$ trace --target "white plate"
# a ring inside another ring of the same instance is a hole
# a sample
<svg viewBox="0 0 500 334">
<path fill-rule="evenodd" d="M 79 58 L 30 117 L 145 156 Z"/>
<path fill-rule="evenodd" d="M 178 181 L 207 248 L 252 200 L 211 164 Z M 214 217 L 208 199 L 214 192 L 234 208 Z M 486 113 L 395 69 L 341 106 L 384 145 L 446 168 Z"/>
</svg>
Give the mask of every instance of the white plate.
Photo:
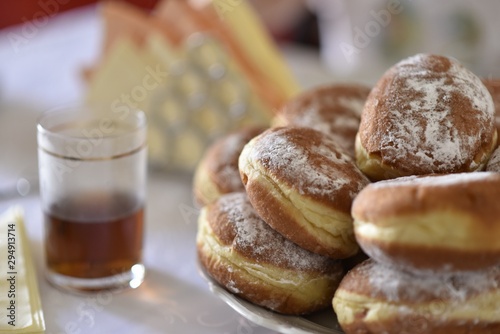
<svg viewBox="0 0 500 334">
<path fill-rule="evenodd" d="M 332 310 L 323 311 L 310 316 L 303 317 L 297 316 L 290 316 L 278 314 L 255 305 L 234 295 L 226 290 L 217 282 L 205 272 L 201 265 L 198 265 L 199 271 L 201 275 L 207 282 L 211 291 L 236 311 L 249 320 L 259 325 L 269 329 L 278 331 L 284 334 L 344 334 L 341 329 Z"/>
</svg>

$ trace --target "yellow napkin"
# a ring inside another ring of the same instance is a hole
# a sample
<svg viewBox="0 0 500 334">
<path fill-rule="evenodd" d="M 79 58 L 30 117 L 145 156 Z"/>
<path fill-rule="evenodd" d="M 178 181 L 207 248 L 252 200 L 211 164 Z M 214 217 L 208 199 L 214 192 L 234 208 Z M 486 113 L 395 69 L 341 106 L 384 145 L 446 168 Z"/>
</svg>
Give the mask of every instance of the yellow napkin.
<svg viewBox="0 0 500 334">
<path fill-rule="evenodd" d="M 0 217 L 0 333 L 44 333 L 45 326 L 34 266 L 24 225 L 22 210 L 16 206 L 3 213 Z"/>
</svg>

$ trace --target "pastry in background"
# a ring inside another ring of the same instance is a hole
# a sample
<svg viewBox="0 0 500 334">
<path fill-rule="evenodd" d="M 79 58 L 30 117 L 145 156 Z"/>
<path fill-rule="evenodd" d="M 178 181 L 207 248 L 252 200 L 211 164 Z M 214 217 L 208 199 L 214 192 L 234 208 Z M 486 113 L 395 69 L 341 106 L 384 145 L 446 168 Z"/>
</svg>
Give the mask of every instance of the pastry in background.
<svg viewBox="0 0 500 334">
<path fill-rule="evenodd" d="M 492 155 L 486 167 L 486 171 L 495 172 L 500 172 L 500 148 L 497 148 Z"/>
<path fill-rule="evenodd" d="M 454 59 L 430 54 L 418 54 L 396 64 L 385 73 L 372 90 L 366 102 L 363 112 L 356 144 L 356 155 L 359 168 L 373 180 L 389 179 L 402 176 L 438 173 L 448 173 L 469 172 L 483 169 L 497 143 L 497 133 L 494 121 L 495 112 L 491 95 L 478 77 L 464 67 Z"/>
<path fill-rule="evenodd" d="M 339 322 L 346 334 L 374 333 L 398 334 L 402 333 L 415 334 L 461 334 L 465 333 L 488 334 L 500 332 L 500 267 L 494 267 L 486 270 L 449 275 L 423 275 L 397 270 L 396 268 L 379 264 L 372 260 L 368 260 L 352 270 L 344 277 L 333 299 L 333 306 Z"/>
<path fill-rule="evenodd" d="M 280 313 L 289 314 L 307 314 L 329 307 L 335 291 L 343 275 L 343 269 L 339 262 L 307 251 L 288 240 L 274 230 L 259 217 L 250 204 L 245 193 L 233 193 L 222 196 L 215 202 L 203 208 L 199 218 L 197 241 L 198 256 L 200 263 L 210 275 L 229 291 L 251 302 Z"/>
<path fill-rule="evenodd" d="M 477 270 L 500 265 L 500 206 L 498 202 L 500 195 L 500 174 L 485 172 L 427 176 L 413 176 L 374 183 L 362 190 L 353 203 L 352 211 L 356 239 L 361 247 L 370 257 L 379 262 L 413 271 L 442 272 Z"/>
<path fill-rule="evenodd" d="M 270 226 L 290 240 L 303 248 L 316 253 L 338 259 L 350 257 L 358 253 L 358 246 L 354 238 L 352 220 L 350 212 L 353 199 L 370 181 L 356 167 L 354 162 L 336 143 L 330 136 L 310 128 L 292 127 L 271 128 L 249 142 L 244 148 L 239 159 L 239 170 L 250 201 L 257 212 Z"/>
<path fill-rule="evenodd" d="M 341 148 L 343 148 L 350 156 L 355 157 L 355 138 L 358 131 L 363 107 L 370 90 L 367 86 L 355 84 L 331 84 L 308 90 L 296 96 L 287 102 L 282 108 L 278 109 L 275 117 L 273 121 L 273 126 L 293 126 L 310 127 L 330 135 L 334 138 Z"/>
<path fill-rule="evenodd" d="M 500 132 L 500 79 L 483 79 L 482 81 L 483 83 L 490 93 L 492 97 L 495 109 L 495 122 L 497 129 L 498 132 Z"/>
<path fill-rule="evenodd" d="M 206 205 L 214 201 L 224 194 L 235 192 L 244 192 L 245 189 L 240 176 L 238 166 L 238 158 L 244 146 L 253 138 L 265 130 L 264 128 L 254 127 L 245 127 L 222 137 L 211 145 L 204 154 L 196 170 L 193 183 L 193 192 L 196 200 L 201 206 Z"/>
</svg>

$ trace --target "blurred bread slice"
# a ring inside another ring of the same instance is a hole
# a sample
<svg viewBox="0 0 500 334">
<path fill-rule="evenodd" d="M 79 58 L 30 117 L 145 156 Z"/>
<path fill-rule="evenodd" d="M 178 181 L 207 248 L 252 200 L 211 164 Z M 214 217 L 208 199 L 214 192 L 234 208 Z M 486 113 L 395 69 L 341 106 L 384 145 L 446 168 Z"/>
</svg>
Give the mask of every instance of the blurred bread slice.
<svg viewBox="0 0 500 334">
<path fill-rule="evenodd" d="M 152 91 L 143 89 L 148 94 L 135 99 L 133 95 L 134 88 L 140 86 L 146 76 L 151 75 L 147 72 L 156 70 L 155 65 L 160 63 L 148 48 L 139 48 L 130 37 L 122 36 L 123 37 L 117 38 L 109 50 L 107 55 L 99 66 L 99 70 L 94 73 L 87 91 L 86 102 L 93 104 L 109 103 L 111 110 L 118 110 L 123 107 L 134 108 L 142 108 L 147 105 L 149 95 L 151 95 Z"/>
<path fill-rule="evenodd" d="M 121 40 L 126 39 L 138 47 L 143 47 L 151 34 L 157 34 L 163 38 L 171 45 L 178 45 L 183 41 L 183 36 L 180 31 L 176 28 L 176 25 L 168 26 L 159 18 L 151 15 L 147 12 L 125 2 L 111 1 L 106 1 L 101 3 L 99 9 L 101 17 L 103 21 L 103 34 L 102 53 L 96 64 L 82 70 L 82 76 L 85 81 L 89 82 L 108 56 L 115 43 Z"/>
<path fill-rule="evenodd" d="M 191 1 L 173 0 L 161 1 L 153 14 L 161 19 L 174 25 L 177 24 L 180 32 L 186 38 L 196 32 L 205 32 L 211 34 L 225 45 L 248 79 L 255 93 L 261 97 L 272 111 L 278 109 L 289 99 L 300 91 L 300 87 L 290 71 L 253 10 L 245 1 L 240 1 L 234 5 L 216 0 Z M 222 15 L 220 9 L 222 5 L 230 11 L 226 15 Z M 179 20 L 180 16 L 184 20 Z"/>
<path fill-rule="evenodd" d="M 281 54 L 253 8 L 244 0 L 236 2 L 237 4 L 227 13 L 221 12 L 220 8 L 226 8 L 227 4 L 235 2 L 224 0 L 213 0 L 213 8 L 217 9 L 219 19 L 218 23 L 223 23 L 227 25 L 226 31 L 232 34 L 237 41 L 241 44 L 243 51 L 260 70 L 262 75 L 268 79 L 275 87 L 280 87 L 287 100 L 302 90 L 296 79 L 285 62 Z"/>
<path fill-rule="evenodd" d="M 114 1 L 102 2 L 100 10 L 104 23 L 104 32 L 105 32 L 103 49 L 105 53 L 113 44 L 117 40 L 123 37 L 129 38 L 135 43 L 140 46 L 144 45 L 148 35 L 154 32 L 161 34 L 170 44 L 177 45 L 182 41 L 183 36 L 177 27 L 177 24 L 167 25 L 159 17 L 152 15 L 145 11 L 127 3 Z"/>
</svg>

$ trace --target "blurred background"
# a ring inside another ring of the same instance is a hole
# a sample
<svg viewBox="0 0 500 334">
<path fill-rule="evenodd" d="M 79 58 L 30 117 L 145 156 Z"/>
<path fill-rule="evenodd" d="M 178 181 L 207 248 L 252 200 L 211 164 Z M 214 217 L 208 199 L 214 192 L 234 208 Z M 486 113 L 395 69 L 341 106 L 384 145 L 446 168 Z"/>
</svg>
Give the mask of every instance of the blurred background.
<svg viewBox="0 0 500 334">
<path fill-rule="evenodd" d="M 439 53 L 457 58 L 480 77 L 500 78 L 500 45 L 498 41 L 500 2 L 493 0 L 477 2 L 465 0 L 442 1 L 380 0 L 248 0 L 262 30 L 274 45 L 267 44 L 261 34 L 245 36 L 248 22 L 237 24 L 231 21 L 233 10 L 238 9 L 243 0 L 219 0 L 207 15 L 201 8 L 211 0 L 131 0 L 115 1 L 129 6 L 115 6 L 104 15 L 95 0 L 20 0 L 0 2 L 0 184 L 9 184 L 2 188 L 13 189 L 18 182 L 36 184 L 36 151 L 35 122 L 40 112 L 63 104 L 84 101 L 112 103 L 118 93 L 129 92 L 144 75 L 133 71 L 148 63 L 145 59 L 153 53 L 171 64 L 173 58 L 191 57 L 201 49 L 192 43 L 183 44 L 192 33 L 206 28 L 214 33 L 216 43 L 202 42 L 209 50 L 225 59 L 221 63 L 226 72 L 239 74 L 239 78 L 215 92 L 213 87 L 207 94 L 210 78 L 199 76 L 192 79 L 186 71 L 173 87 L 164 85 L 159 103 L 157 95 L 135 104 L 146 109 L 158 109 L 160 131 L 153 131 L 153 158 L 158 166 L 174 166 L 191 172 L 203 150 L 212 140 L 239 125 L 264 119 L 284 101 L 299 91 L 329 82 L 356 82 L 373 85 L 386 69 L 403 58 L 421 52 Z M 132 42 L 109 51 L 119 35 L 129 36 Z M 149 30 L 163 33 L 169 42 L 158 46 Z M 189 1 L 191 17 L 176 14 Z M 214 95 L 210 103 L 201 104 L 203 94 Z M 174 93 L 188 85 L 186 97 Z M 192 115 L 183 109 L 195 104 Z M 241 69 L 233 70 L 233 62 L 239 63 Z M 270 92 L 275 87 L 281 92 Z"/>
<path fill-rule="evenodd" d="M 78 312 L 85 308 L 95 311 L 80 297 L 62 294 L 39 279 L 49 333 L 75 332 L 110 333 L 201 333 L 270 333 L 254 326 L 240 327 L 248 323 L 215 300 L 197 273 L 194 255 L 197 211 L 192 203 L 191 174 L 205 148 L 217 138 L 238 127 L 254 123 L 269 125 L 274 111 L 297 93 L 325 83 L 355 82 L 373 85 L 390 66 L 403 58 L 422 52 L 432 52 L 455 57 L 482 78 L 500 78 L 500 1 L 496 0 L 271 0 L 135 0 L 110 2 L 85 0 L 1 0 L 0 5 L 0 212 L 12 205 L 22 205 L 26 210 L 26 221 L 39 273 L 43 271 L 42 220 L 37 188 L 38 175 L 36 124 L 41 112 L 68 104 L 88 102 L 105 104 L 118 112 L 136 107 L 145 109 L 149 123 L 149 152 L 152 171 L 149 182 L 146 262 L 150 277 L 145 292 L 116 296 L 113 303 L 99 306 L 90 326 Z"/>
<path fill-rule="evenodd" d="M 250 0 L 266 27 L 277 42 L 305 45 L 321 50 L 324 60 L 334 71 L 338 71 L 342 74 L 351 73 L 358 68 L 368 69 L 381 63 L 390 64 L 404 57 L 420 52 L 432 52 L 451 55 L 466 63 L 481 75 L 499 75 L 500 57 L 500 44 L 496 39 L 500 26 L 496 16 L 500 10 L 500 2 L 493 0 L 485 0 L 478 3 L 466 0 L 443 1 L 379 0 L 277 0 L 273 1 L 259 0 Z M 52 19 L 55 15 L 73 9 L 90 5 L 99 1 L 95 0 L 21 0 L 0 2 L 0 29 L 25 23 L 30 20 L 41 21 L 44 16 Z M 151 12 L 157 4 L 158 0 L 122 0 Z"/>
</svg>

